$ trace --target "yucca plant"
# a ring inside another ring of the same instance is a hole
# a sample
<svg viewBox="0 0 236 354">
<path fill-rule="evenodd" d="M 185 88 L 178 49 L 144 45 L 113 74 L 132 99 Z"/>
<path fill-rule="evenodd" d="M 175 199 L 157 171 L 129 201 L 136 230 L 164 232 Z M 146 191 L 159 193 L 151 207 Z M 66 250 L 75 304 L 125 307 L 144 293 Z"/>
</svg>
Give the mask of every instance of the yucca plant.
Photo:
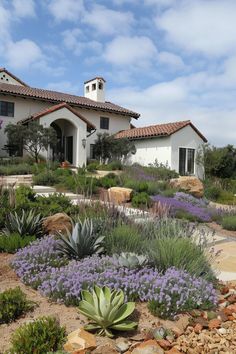
<svg viewBox="0 0 236 354">
<path fill-rule="evenodd" d="M 79 221 L 74 225 L 71 234 L 68 230 L 66 235 L 62 234 L 63 233 L 58 233 L 59 239 L 60 237 L 61 242 L 58 246 L 58 250 L 60 251 L 70 259 L 74 259 L 79 260 L 86 256 L 90 256 L 96 253 L 97 254 L 102 253 L 104 250 L 103 244 L 104 236 L 97 236 L 96 232 L 94 232 L 93 224 L 92 220 L 87 218 L 83 222 Z"/>
<path fill-rule="evenodd" d="M 95 285 L 92 292 L 85 290 L 82 291 L 81 294 L 82 299 L 79 304 L 79 312 L 87 317 L 92 320 L 90 324 L 84 326 L 85 329 L 89 331 L 98 331 L 98 335 L 105 335 L 109 337 L 113 337 L 112 330 L 123 331 L 128 331 L 133 330 L 137 327 L 137 323 L 126 319 L 127 317 L 133 313 L 135 307 L 135 303 L 133 302 L 124 303 L 124 294 L 122 290 L 115 290 L 111 291 L 107 286 L 101 288 Z"/>
<path fill-rule="evenodd" d="M 114 255 L 114 256 L 117 261 L 119 266 L 124 267 L 131 269 L 140 268 L 147 265 L 149 261 L 146 255 L 139 255 L 135 253 L 129 252 L 123 252 L 119 255 Z"/>
<path fill-rule="evenodd" d="M 22 213 L 17 214 L 16 212 L 12 213 L 9 213 L 9 214 L 6 219 L 5 223 L 5 227 L 3 230 L 3 234 L 8 235 L 15 233 L 19 234 L 21 236 L 34 236 L 38 237 L 42 236 L 43 233 L 42 228 L 42 218 L 40 214 L 37 214 L 32 210 L 26 213 L 23 209 Z"/>
</svg>

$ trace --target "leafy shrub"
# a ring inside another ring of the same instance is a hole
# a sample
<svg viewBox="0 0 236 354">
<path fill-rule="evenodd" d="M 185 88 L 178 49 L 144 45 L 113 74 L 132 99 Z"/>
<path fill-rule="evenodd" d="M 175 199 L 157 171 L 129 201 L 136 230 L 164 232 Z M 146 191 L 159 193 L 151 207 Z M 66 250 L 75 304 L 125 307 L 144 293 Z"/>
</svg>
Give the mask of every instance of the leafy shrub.
<svg viewBox="0 0 236 354">
<path fill-rule="evenodd" d="M 212 185 L 214 186 L 209 186 L 206 188 L 205 189 L 205 194 L 206 198 L 213 201 L 217 201 L 217 200 L 219 197 L 221 193 L 222 189 L 220 187 L 216 186 Z"/>
<path fill-rule="evenodd" d="M 17 209 L 21 209 L 23 208 L 25 209 L 30 207 L 30 203 L 35 201 L 36 195 L 32 188 L 31 187 L 22 185 L 17 188 L 16 187 L 15 198 L 15 205 Z"/>
<path fill-rule="evenodd" d="M 187 220 L 191 222 L 199 222 L 203 221 L 197 216 L 190 213 L 185 210 L 181 209 L 177 209 L 175 212 L 175 217 L 179 219 L 182 219 Z"/>
<path fill-rule="evenodd" d="M 138 208 L 146 207 L 150 207 L 152 203 L 151 199 L 147 193 L 145 192 L 140 192 L 142 193 L 135 194 L 132 198 L 131 202 L 133 207 Z"/>
<path fill-rule="evenodd" d="M 31 236 L 36 235 L 34 236 L 38 237 L 42 236 L 43 231 L 42 230 L 42 219 L 40 214 L 36 215 L 35 211 L 31 210 L 29 212 L 25 212 L 24 209 L 21 214 L 15 212 L 8 215 L 5 222 L 5 229 L 4 227 L 3 232 L 5 235 L 9 235 L 13 233 L 17 233 L 21 236 Z"/>
<path fill-rule="evenodd" d="M 15 233 L 8 235 L 0 234 L 0 252 L 14 253 L 18 250 L 25 247 L 35 240 L 36 239 L 35 236 L 29 236 L 23 237 L 17 233 Z"/>
<path fill-rule="evenodd" d="M 132 180 L 128 180 L 125 184 L 125 187 L 130 188 L 137 192 L 147 192 L 148 190 L 148 183 L 144 181 L 140 181 L 134 180 L 130 179 Z"/>
<path fill-rule="evenodd" d="M 33 183 L 36 185 L 52 186 L 60 182 L 60 176 L 59 176 L 53 171 L 45 169 L 45 170 L 36 175 L 33 176 Z"/>
<path fill-rule="evenodd" d="M 21 316 L 22 315 L 31 310 L 36 306 L 33 302 L 27 300 L 26 296 L 19 287 L 15 287 L 17 288 L 5 290 L 4 292 L 0 293 L 0 324 L 5 323 L 9 323 L 15 320 Z"/>
<path fill-rule="evenodd" d="M 11 164 L 3 166 L 0 166 L 0 176 L 9 175 L 17 175 L 32 174 L 33 170 L 33 166 L 25 163 L 20 164 L 12 165 Z"/>
<path fill-rule="evenodd" d="M 62 348 L 64 342 L 66 338 L 66 332 L 65 327 L 61 327 L 56 319 L 52 317 L 41 317 L 33 322 L 23 325 L 16 330 L 13 335 L 11 341 L 12 346 L 11 351 L 12 354 L 33 354 L 31 353 L 40 354 L 44 354 L 50 351 L 55 351 Z"/>
<path fill-rule="evenodd" d="M 98 184 L 102 187 L 107 189 L 112 187 L 120 185 L 118 176 L 117 176 L 113 173 L 109 173 L 109 174 L 103 177 L 98 180 Z"/>
<path fill-rule="evenodd" d="M 165 271 L 171 267 L 175 267 L 177 269 L 183 269 L 192 274 L 196 276 L 200 276 L 208 279 L 213 280 L 215 277 L 209 261 L 203 249 L 193 241 L 189 238 L 173 237 L 166 237 L 154 240 L 149 243 L 149 248 L 148 255 L 152 263 L 156 267 L 161 271 Z"/>
<path fill-rule="evenodd" d="M 119 254 L 123 252 L 132 252 L 139 253 L 142 248 L 142 243 L 143 243 L 141 235 L 138 230 L 136 226 L 130 225 L 119 225 L 109 232 L 107 234 L 105 237 L 105 249 L 107 253 L 111 255 L 112 254 L 117 253 Z"/>
<path fill-rule="evenodd" d="M 92 219 L 86 219 L 82 222 L 80 221 L 73 226 L 72 233 L 68 231 L 66 237 L 64 234 L 58 233 L 60 241 L 60 243 L 57 248 L 62 254 L 66 256 L 70 259 L 74 259 L 78 260 L 86 256 L 90 256 L 95 253 L 102 253 L 104 249 L 103 244 L 104 236 L 99 236 L 94 232 L 93 223 Z"/>
<path fill-rule="evenodd" d="M 222 220 L 222 227 L 227 230 L 234 231 L 236 231 L 236 215 L 227 215 L 229 216 L 224 216 Z"/>
<path fill-rule="evenodd" d="M 98 330 L 98 335 L 105 335 L 109 337 L 113 337 L 112 330 L 123 331 L 128 331 L 133 330 L 137 327 L 137 323 L 126 319 L 127 317 L 133 313 L 136 304 L 132 302 L 124 303 L 124 294 L 122 290 L 117 291 L 115 290 L 111 291 L 108 287 L 99 288 L 98 286 L 94 286 L 92 293 L 84 289 L 81 293 L 82 300 L 79 304 L 79 312 L 88 317 L 93 322 L 83 327 L 87 330 Z"/>
<path fill-rule="evenodd" d="M 118 170 L 122 170 L 122 165 L 120 161 L 114 161 L 110 162 L 110 163 L 97 166 L 98 171 L 99 170 L 110 171 Z"/>
<path fill-rule="evenodd" d="M 235 205 L 236 203 L 236 198 L 232 192 L 226 191 L 223 190 L 217 200 L 218 203 L 225 204 Z"/>
<path fill-rule="evenodd" d="M 99 162 L 97 161 L 93 161 L 95 162 L 91 162 L 87 165 L 86 169 L 87 167 L 87 171 L 92 172 L 93 172 L 97 170 L 99 166 Z"/>
<path fill-rule="evenodd" d="M 166 189 L 162 191 L 161 190 L 161 195 L 165 196 L 166 197 L 174 197 L 176 192 L 176 189 L 170 188 L 168 188 Z"/>
</svg>

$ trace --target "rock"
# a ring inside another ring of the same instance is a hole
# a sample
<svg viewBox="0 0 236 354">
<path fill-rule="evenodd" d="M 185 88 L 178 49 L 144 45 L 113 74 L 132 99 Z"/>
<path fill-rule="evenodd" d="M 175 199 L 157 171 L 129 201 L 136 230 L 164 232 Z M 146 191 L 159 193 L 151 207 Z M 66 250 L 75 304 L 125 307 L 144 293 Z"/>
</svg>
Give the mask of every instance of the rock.
<svg viewBox="0 0 236 354">
<path fill-rule="evenodd" d="M 159 327 L 153 330 L 153 337 L 157 340 L 164 339 L 166 335 L 166 329 L 163 327 Z"/>
<path fill-rule="evenodd" d="M 193 323 L 196 324 L 200 324 L 203 328 L 207 328 L 208 327 L 208 323 L 207 320 L 202 317 L 198 317 L 194 319 L 193 318 Z"/>
<path fill-rule="evenodd" d="M 46 233 L 50 234 L 54 234 L 58 232 L 66 232 L 67 228 L 71 233 L 72 229 L 72 221 L 70 217 L 67 214 L 63 213 L 56 213 L 56 214 L 45 218 L 43 222 L 43 227 Z"/>
<path fill-rule="evenodd" d="M 70 333 L 67 338 L 67 341 L 64 346 L 64 350 L 70 353 L 74 353 L 78 352 L 78 353 L 82 352 L 83 349 L 88 349 L 92 350 L 92 349 L 96 348 L 96 340 L 94 335 L 88 332 L 81 328 L 78 329 Z"/>
<path fill-rule="evenodd" d="M 121 204 L 130 201 L 132 196 L 133 190 L 129 188 L 116 187 L 112 187 L 108 189 L 108 193 L 109 201 L 110 201 L 116 204 Z"/>
<path fill-rule="evenodd" d="M 177 349 L 173 347 L 174 348 L 172 348 L 168 351 L 166 351 L 166 354 L 181 354 L 181 352 Z"/>
<path fill-rule="evenodd" d="M 236 313 L 236 304 L 231 304 L 233 305 L 229 305 L 227 308 L 233 312 L 231 313 Z"/>
<path fill-rule="evenodd" d="M 227 299 L 227 301 L 231 304 L 232 304 L 236 303 L 236 295 L 234 294 L 232 295 L 230 295 Z"/>
<path fill-rule="evenodd" d="M 198 334 L 203 330 L 203 326 L 199 323 L 198 322 L 194 328 L 194 332 Z"/>
<path fill-rule="evenodd" d="M 180 177 L 175 179 L 171 179 L 170 182 L 170 186 L 174 188 L 178 188 L 187 192 L 198 198 L 199 198 L 203 197 L 204 193 L 204 189 L 203 184 L 197 177 L 189 176 L 182 176 Z"/>
<path fill-rule="evenodd" d="M 163 323 L 163 326 L 168 330 L 170 330 L 178 337 L 183 334 L 185 330 L 189 324 L 190 316 L 188 315 L 182 315 L 178 320 L 174 322 L 168 320 Z"/>
<path fill-rule="evenodd" d="M 168 340 L 162 339 L 161 340 L 157 340 L 157 342 L 164 350 L 168 350 L 171 346 L 170 342 Z"/>
<path fill-rule="evenodd" d="M 113 345 L 109 344 L 106 344 L 98 346 L 95 350 L 92 351 L 92 354 L 116 354 L 118 353 L 116 349 L 115 349 Z"/>
<path fill-rule="evenodd" d="M 223 335 L 225 335 L 227 332 L 228 331 L 224 328 L 220 328 L 218 329 L 218 333 L 219 333 Z"/>
<path fill-rule="evenodd" d="M 217 313 L 213 311 L 208 311 L 207 314 L 207 319 L 210 320 L 217 318 Z"/>
<path fill-rule="evenodd" d="M 221 321 L 218 319 L 213 319 L 209 321 L 208 325 L 209 329 L 219 328 L 221 325 Z"/>
<path fill-rule="evenodd" d="M 132 352 L 132 354 L 164 354 L 164 351 L 155 340 L 149 340 L 145 342 L 144 342 L 136 347 Z"/>
<path fill-rule="evenodd" d="M 117 350 L 121 353 L 122 353 L 126 352 L 129 348 L 131 344 L 127 339 L 123 338 L 119 338 L 116 340 L 116 344 L 115 346 Z"/>
<path fill-rule="evenodd" d="M 223 322 L 227 321 L 228 320 L 228 316 L 223 312 L 225 311 L 218 311 L 217 314 L 217 318 L 221 320 Z"/>
<path fill-rule="evenodd" d="M 222 295 L 225 295 L 229 293 L 229 287 L 225 286 L 221 288 L 220 291 Z"/>
</svg>

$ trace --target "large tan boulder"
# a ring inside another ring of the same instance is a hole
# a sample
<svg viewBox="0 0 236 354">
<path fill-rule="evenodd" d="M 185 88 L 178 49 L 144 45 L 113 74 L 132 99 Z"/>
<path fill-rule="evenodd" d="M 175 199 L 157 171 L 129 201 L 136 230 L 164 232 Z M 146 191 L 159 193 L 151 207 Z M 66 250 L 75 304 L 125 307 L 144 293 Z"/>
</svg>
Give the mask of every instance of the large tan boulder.
<svg viewBox="0 0 236 354">
<path fill-rule="evenodd" d="M 199 198 L 203 197 L 204 193 L 204 189 L 203 184 L 197 177 L 187 176 L 182 176 L 180 177 L 175 179 L 171 179 L 170 182 L 170 186 L 174 188 L 178 188 L 189 193 L 198 198 Z"/>
<path fill-rule="evenodd" d="M 63 213 L 57 213 L 53 215 L 45 218 L 43 222 L 43 227 L 46 233 L 51 234 L 55 234 L 58 232 L 66 233 L 67 228 L 71 233 L 72 229 L 72 221 L 70 217 L 67 214 Z"/>
<path fill-rule="evenodd" d="M 109 201 L 110 201 L 116 204 L 121 204 L 127 202 L 129 202 L 131 199 L 133 190 L 129 188 L 116 187 L 112 187 L 108 189 L 108 195 Z"/>
<path fill-rule="evenodd" d="M 64 346 L 64 350 L 65 350 L 69 353 L 75 354 L 84 353 L 88 351 L 89 352 L 94 349 L 95 349 L 97 345 L 96 343 L 96 339 L 94 335 L 88 332 L 81 328 L 78 329 L 70 333 L 67 338 L 67 341 Z"/>
</svg>

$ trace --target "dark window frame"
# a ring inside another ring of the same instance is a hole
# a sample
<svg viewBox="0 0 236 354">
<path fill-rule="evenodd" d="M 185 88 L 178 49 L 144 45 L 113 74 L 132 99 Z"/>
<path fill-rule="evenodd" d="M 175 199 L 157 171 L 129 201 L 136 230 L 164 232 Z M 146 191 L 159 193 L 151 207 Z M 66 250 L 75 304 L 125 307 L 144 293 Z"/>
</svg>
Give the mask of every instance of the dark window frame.
<svg viewBox="0 0 236 354">
<path fill-rule="evenodd" d="M 105 130 L 109 130 L 109 117 L 100 117 L 100 129 Z"/>
<path fill-rule="evenodd" d="M 13 117 L 14 117 L 15 109 L 15 104 L 14 102 L 4 101 L 0 101 L 0 116 Z"/>
<path fill-rule="evenodd" d="M 195 173 L 195 150 L 196 149 L 192 148 L 179 147 L 179 174 L 184 176 L 185 175 L 194 175 Z"/>
</svg>

